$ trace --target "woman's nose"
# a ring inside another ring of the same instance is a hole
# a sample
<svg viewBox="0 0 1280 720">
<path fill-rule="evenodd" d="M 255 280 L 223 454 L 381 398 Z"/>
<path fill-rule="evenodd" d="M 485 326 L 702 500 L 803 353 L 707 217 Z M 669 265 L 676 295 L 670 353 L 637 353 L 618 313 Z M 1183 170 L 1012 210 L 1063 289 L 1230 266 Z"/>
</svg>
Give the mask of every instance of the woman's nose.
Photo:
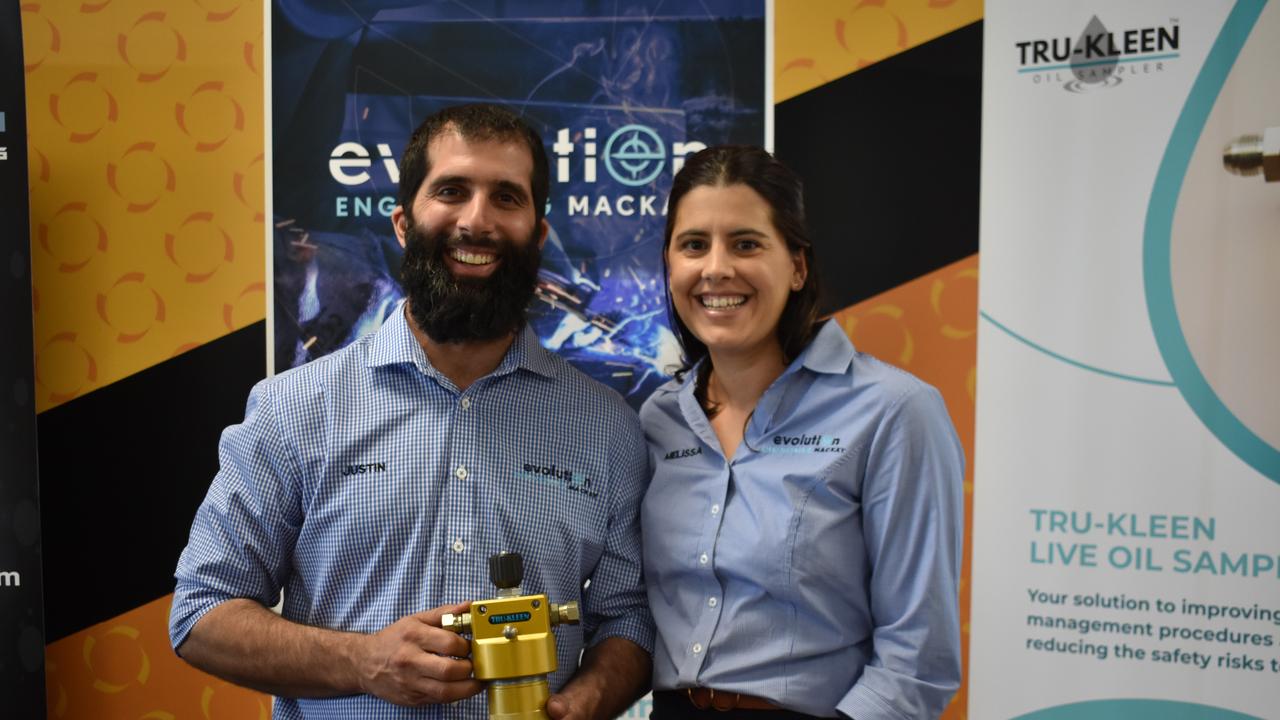
<svg viewBox="0 0 1280 720">
<path fill-rule="evenodd" d="M 708 280 L 721 280 L 734 277 L 733 259 L 728 250 L 719 243 L 713 243 L 706 255 L 702 271 L 702 278 Z"/>
</svg>

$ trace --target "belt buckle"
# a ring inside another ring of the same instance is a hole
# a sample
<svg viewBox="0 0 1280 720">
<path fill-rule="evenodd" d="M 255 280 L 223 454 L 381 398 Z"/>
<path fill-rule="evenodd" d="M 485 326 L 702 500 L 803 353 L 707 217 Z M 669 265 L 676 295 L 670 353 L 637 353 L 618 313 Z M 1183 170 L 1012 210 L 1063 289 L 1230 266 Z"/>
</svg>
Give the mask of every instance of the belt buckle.
<svg viewBox="0 0 1280 720">
<path fill-rule="evenodd" d="M 733 693 L 733 699 L 730 704 L 722 707 L 716 703 L 714 689 L 711 692 L 711 707 L 717 711 L 726 712 L 737 708 L 737 707 L 741 701 L 741 693 Z M 720 697 L 726 697 L 729 693 L 722 693 Z"/>
<path fill-rule="evenodd" d="M 736 709 L 741 700 L 741 693 L 732 693 L 733 698 L 728 705 L 722 705 L 716 702 L 716 693 L 714 688 L 706 688 L 709 696 L 707 704 L 700 704 L 693 694 L 694 687 L 686 687 L 686 694 L 689 701 L 697 710 L 704 710 L 711 709 L 722 712 L 726 712 L 731 710 Z M 722 693 L 721 697 L 727 697 L 730 693 Z"/>
</svg>

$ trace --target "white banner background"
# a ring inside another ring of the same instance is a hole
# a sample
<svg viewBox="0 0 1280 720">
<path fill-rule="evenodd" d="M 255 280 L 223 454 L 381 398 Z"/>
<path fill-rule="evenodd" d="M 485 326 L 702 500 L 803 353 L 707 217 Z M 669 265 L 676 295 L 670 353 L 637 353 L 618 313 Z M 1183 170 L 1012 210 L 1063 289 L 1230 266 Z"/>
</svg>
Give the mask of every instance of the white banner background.
<svg viewBox="0 0 1280 720">
<path fill-rule="evenodd" d="M 1280 126 L 1280 3 L 1218 1 L 1095 3 L 990 0 L 985 21 L 980 297 L 970 718 L 1275 718 L 1280 700 L 1280 393 L 1275 376 L 1280 347 L 1280 183 L 1227 174 L 1221 149 L 1234 138 Z M 1083 41 L 1095 17 L 1123 55 L 1099 59 Z M 1073 50 L 1068 60 L 1053 60 L 1054 41 Z"/>
</svg>

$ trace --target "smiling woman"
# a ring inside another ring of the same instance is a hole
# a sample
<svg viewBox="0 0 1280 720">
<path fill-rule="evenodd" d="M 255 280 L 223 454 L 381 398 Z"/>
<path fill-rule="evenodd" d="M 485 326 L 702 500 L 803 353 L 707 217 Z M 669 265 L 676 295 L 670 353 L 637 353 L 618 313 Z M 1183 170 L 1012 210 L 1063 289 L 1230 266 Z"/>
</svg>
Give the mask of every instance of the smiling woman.
<svg viewBox="0 0 1280 720">
<path fill-rule="evenodd" d="M 640 414 L 656 468 L 642 507 L 645 575 L 658 638 L 654 656 L 654 720 L 746 720 L 770 709 L 770 720 L 836 716 L 936 718 L 960 684 L 959 590 L 963 455 L 938 391 L 904 372 L 856 351 L 837 323 L 816 321 L 818 294 L 799 178 L 761 148 L 725 145 L 694 154 L 673 182 L 664 246 L 669 306 L 684 352 L 684 369 L 648 399 Z"/>
</svg>

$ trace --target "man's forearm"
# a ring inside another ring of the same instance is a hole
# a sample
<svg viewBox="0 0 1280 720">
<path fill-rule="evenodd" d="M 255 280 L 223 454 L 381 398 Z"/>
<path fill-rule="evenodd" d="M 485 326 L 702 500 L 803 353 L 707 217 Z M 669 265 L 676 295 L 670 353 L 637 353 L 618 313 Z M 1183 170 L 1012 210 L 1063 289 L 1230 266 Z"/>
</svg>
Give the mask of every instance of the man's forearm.
<svg viewBox="0 0 1280 720">
<path fill-rule="evenodd" d="M 357 645 L 365 636 L 302 625 L 283 618 L 255 601 L 244 599 L 233 599 L 218 605 L 199 620 L 179 650 L 179 654 L 195 667 L 237 684 L 275 695 L 287 697 L 326 697 L 362 693 L 356 670 Z"/>
<path fill-rule="evenodd" d="M 652 661 L 650 654 L 631 641 L 615 637 L 606 639 L 584 652 L 580 668 L 558 694 L 568 699 L 571 706 L 570 717 L 588 720 L 601 720 L 617 717 L 650 688 Z"/>
</svg>

